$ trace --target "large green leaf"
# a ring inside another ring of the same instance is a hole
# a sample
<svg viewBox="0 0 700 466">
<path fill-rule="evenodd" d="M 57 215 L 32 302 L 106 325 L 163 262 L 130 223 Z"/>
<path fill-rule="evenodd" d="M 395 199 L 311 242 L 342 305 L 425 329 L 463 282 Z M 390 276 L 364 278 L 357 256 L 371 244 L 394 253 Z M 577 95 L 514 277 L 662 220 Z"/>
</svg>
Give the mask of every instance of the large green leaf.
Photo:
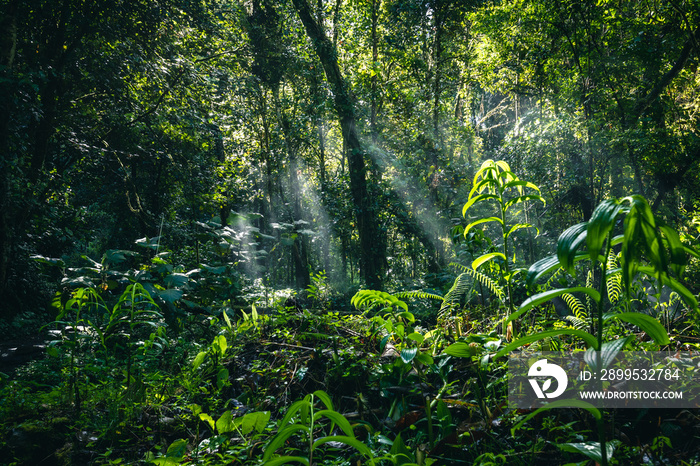
<svg viewBox="0 0 700 466">
<path fill-rule="evenodd" d="M 475 270 L 483 264 L 497 257 L 505 261 L 506 259 L 505 254 L 498 252 L 494 252 L 485 254 L 476 259 L 472 263 L 472 268 Z"/>
<path fill-rule="evenodd" d="M 318 398 L 324 405 L 328 410 L 333 410 L 333 405 L 331 399 L 327 393 L 325 391 L 321 390 L 316 390 L 313 394 L 315 398 Z"/>
<path fill-rule="evenodd" d="M 456 357 L 470 357 L 475 355 L 477 350 L 477 346 L 471 346 L 467 343 L 458 341 L 448 346 L 443 352 L 445 354 Z"/>
<path fill-rule="evenodd" d="M 557 408 L 569 407 L 585 409 L 597 419 L 601 419 L 601 412 L 596 407 L 589 403 L 581 400 L 569 399 L 571 400 L 559 400 L 551 402 L 529 414 L 514 426 L 511 430 L 511 434 L 515 437 L 515 431 L 521 427 L 525 422 L 543 412 Z"/>
<path fill-rule="evenodd" d="M 536 190 L 539 194 L 540 190 L 538 186 L 530 182 L 521 180 L 514 180 L 504 184 L 501 192 L 505 192 L 506 190 L 514 187 L 518 187 L 521 194 L 523 189 L 521 188 L 526 187 Z"/>
<path fill-rule="evenodd" d="M 467 225 L 464 230 L 464 236 L 466 237 L 468 232 L 471 228 L 480 224 L 495 221 L 500 223 L 503 224 L 503 222 L 501 218 L 497 217 L 486 217 L 473 222 Z"/>
<path fill-rule="evenodd" d="M 407 364 L 411 362 L 416 356 L 418 351 L 418 348 L 414 347 L 410 348 L 405 348 L 400 351 L 400 356 L 403 362 Z"/>
<path fill-rule="evenodd" d="M 627 298 L 629 299 L 632 282 L 642 262 L 642 257 L 646 257 L 653 267 L 656 275 L 667 271 L 667 261 L 660 234 L 657 231 L 654 217 L 648 204 L 644 198 L 638 195 L 628 197 L 623 200 L 632 204 L 630 210 L 625 218 L 624 231 L 624 238 L 621 257 L 622 277 Z"/>
<path fill-rule="evenodd" d="M 610 341 L 603 342 L 600 352 L 601 362 L 601 367 L 606 368 L 610 365 L 620 351 L 634 336 L 628 335 L 629 336 Z M 593 348 L 589 348 L 584 355 L 584 361 L 591 367 L 593 371 L 597 371 L 597 353 Z"/>
<path fill-rule="evenodd" d="M 561 234 L 557 243 L 557 256 L 562 267 L 573 276 L 575 276 L 574 263 L 578 248 L 586 240 L 587 232 L 587 222 L 583 222 L 570 227 Z"/>
<path fill-rule="evenodd" d="M 476 183 L 475 183 L 469 194 L 467 198 L 471 199 L 475 193 L 482 193 L 484 189 L 490 185 L 494 185 L 497 182 L 493 179 L 483 179 Z"/>
<path fill-rule="evenodd" d="M 508 237 L 514 232 L 520 229 L 527 228 L 534 228 L 537 232 L 538 235 L 539 233 L 539 229 L 528 223 L 520 223 L 513 225 L 506 234 L 506 237 Z"/>
<path fill-rule="evenodd" d="M 598 256 L 609 233 L 612 229 L 615 223 L 616 218 L 622 210 L 622 207 L 617 199 L 608 199 L 600 203 L 593 212 L 590 219 L 587 224 L 587 234 L 586 239 L 589 256 L 592 261 L 596 261 Z"/>
<path fill-rule="evenodd" d="M 486 194 L 481 194 L 470 199 L 468 201 L 464 206 L 462 210 L 462 215 L 466 217 L 466 212 L 474 203 L 490 199 L 496 199 L 500 204 L 501 200 L 497 195 L 492 194 L 484 193 Z"/>
<path fill-rule="evenodd" d="M 608 319 L 613 318 L 627 322 L 637 326 L 646 333 L 657 343 L 661 345 L 666 345 L 670 343 L 668 335 L 665 329 L 658 320 L 648 315 L 635 312 L 626 312 L 624 313 L 608 315 Z"/>
<path fill-rule="evenodd" d="M 327 409 L 329 410 L 321 410 L 316 412 L 313 417 L 315 422 L 321 417 L 325 417 L 330 420 L 339 427 L 345 434 L 349 436 L 354 436 L 353 431 L 351 426 L 348 420 L 340 413 L 336 411 Z"/>
<path fill-rule="evenodd" d="M 216 422 L 216 429 L 219 434 L 222 434 L 234 431 L 234 425 L 231 410 L 227 410 Z"/>
<path fill-rule="evenodd" d="M 687 264 L 687 258 L 684 245 L 683 245 L 677 232 L 672 228 L 661 221 L 657 221 L 658 227 L 665 238 L 670 252 L 670 266 L 675 274 L 682 278 L 684 269 Z"/>
<path fill-rule="evenodd" d="M 270 419 L 271 413 L 270 411 L 262 411 L 260 412 L 256 412 L 248 413 L 243 416 L 239 417 L 234 420 L 234 424 L 238 427 L 240 427 L 243 434 L 249 434 L 254 428 L 258 433 L 262 433 Z"/>
<path fill-rule="evenodd" d="M 595 289 L 587 287 L 568 287 L 570 288 L 565 288 L 549 290 L 532 296 L 522 303 L 518 310 L 509 316 L 506 323 L 511 321 L 517 318 L 521 315 L 534 307 L 539 305 L 565 293 L 574 293 L 579 292 L 586 293 L 597 302 L 600 301 L 600 293 Z"/>
<path fill-rule="evenodd" d="M 596 337 L 587 332 L 575 329 L 557 329 L 553 330 L 545 331 L 529 335 L 516 340 L 505 346 L 492 357 L 496 359 L 507 354 L 516 349 L 530 343 L 547 338 L 566 335 L 572 335 L 580 338 L 586 342 L 590 347 L 597 348 L 597 341 Z"/>
</svg>

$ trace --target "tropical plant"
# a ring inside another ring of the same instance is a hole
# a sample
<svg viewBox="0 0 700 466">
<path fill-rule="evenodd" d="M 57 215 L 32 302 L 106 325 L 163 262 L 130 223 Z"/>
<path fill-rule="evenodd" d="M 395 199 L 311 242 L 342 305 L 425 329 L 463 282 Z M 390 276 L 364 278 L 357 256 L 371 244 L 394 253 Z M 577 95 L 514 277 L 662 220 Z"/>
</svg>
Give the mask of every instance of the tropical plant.
<svg viewBox="0 0 700 466">
<path fill-rule="evenodd" d="M 264 466 L 273 466 L 296 462 L 308 466 L 318 461 L 317 453 L 320 446 L 331 442 L 341 443 L 354 448 L 364 456 L 370 464 L 374 464 L 373 454 L 369 448 L 355 437 L 352 427 L 347 419 L 341 414 L 334 410 L 330 397 L 324 391 L 318 390 L 291 405 L 278 425 L 278 432 L 267 445 L 263 454 Z M 291 455 L 275 456 L 277 451 L 286 446 L 290 438 L 297 434 L 301 436 L 301 441 L 307 443 L 305 447 L 298 448 L 306 450 L 306 456 Z M 323 418 L 330 423 L 327 430 L 328 435 L 318 437 L 317 430 L 322 426 L 321 422 Z M 333 435 L 333 431 L 337 426 L 344 435 Z M 316 405 L 320 401 L 325 409 L 319 409 Z"/>
<path fill-rule="evenodd" d="M 614 321 L 620 321 L 635 325 L 645 332 L 659 345 L 666 345 L 671 342 L 665 329 L 654 317 L 630 310 L 630 292 L 633 282 L 640 273 L 655 281 L 658 288 L 666 284 L 679 294 L 689 308 L 698 310 L 698 302 L 694 295 L 670 274 L 681 276 L 687 261 L 687 253 L 698 258 L 698 252 L 682 244 L 677 232 L 654 216 L 648 203 L 642 196 L 634 195 L 619 199 L 604 200 L 595 210 L 589 221 L 580 223 L 569 228 L 559 237 L 556 255 L 540 260 L 529 269 L 527 280 L 530 287 L 542 276 L 562 268 L 572 276 L 576 276 L 576 263 L 583 260 L 590 260 L 590 271 L 598 276 L 599 286 L 597 290 L 592 286 L 592 280 L 588 280 L 587 286 L 554 289 L 535 294 L 522 303 L 518 311 L 510 315 L 508 321 L 515 319 L 536 307 L 558 296 L 570 296 L 574 293 L 584 293 L 596 303 L 596 316 L 595 335 L 579 328 L 552 329 L 523 337 L 503 347 L 494 357 L 502 356 L 523 345 L 554 336 L 573 335 L 585 341 L 589 348 L 586 360 L 594 370 L 600 370 L 609 364 L 630 339 L 624 338 L 603 342 L 604 326 Z M 606 465 L 609 451 L 606 443 L 602 416 L 589 405 L 585 407 L 597 418 L 599 439 L 594 457 L 600 459 L 601 464 Z M 605 296 L 610 303 L 618 294 L 621 285 L 625 302 L 625 312 L 605 312 Z M 613 247 L 621 243 L 621 268 L 612 268 L 616 262 L 610 259 Z M 620 217 L 624 218 L 622 235 L 612 236 Z M 557 406 L 551 403 L 541 409 L 550 409 Z M 585 243 L 586 251 L 578 251 Z"/>
<path fill-rule="evenodd" d="M 471 266 L 474 271 L 475 278 L 490 286 L 489 280 L 478 275 L 478 268 L 489 261 L 497 261 L 501 284 L 505 282 L 506 294 L 500 293 L 498 287 L 489 286 L 502 301 L 507 297 L 506 301 L 507 311 L 506 318 L 514 313 L 513 294 L 513 284 L 515 275 L 525 270 L 515 266 L 516 256 L 513 250 L 511 236 L 520 229 L 535 227 L 529 223 L 521 223 L 512 221 L 515 216 L 514 210 L 521 203 L 532 201 L 538 201 L 546 203 L 537 186 L 531 182 L 520 180 L 511 170 L 508 164 L 503 161 L 494 161 L 489 159 L 482 163 L 480 168 L 474 176 L 473 185 L 467 201 L 462 210 L 462 214 L 466 217 L 469 210 L 477 204 L 495 203 L 497 211 L 494 215 L 479 218 L 469 223 L 464 229 L 463 233 L 466 238 L 472 228 L 485 223 L 492 222 L 499 223 L 501 227 L 502 251 L 486 253 L 473 260 Z M 525 194 L 526 188 L 536 192 L 536 194 Z M 512 333 L 512 325 L 506 330 L 509 337 Z"/>
</svg>

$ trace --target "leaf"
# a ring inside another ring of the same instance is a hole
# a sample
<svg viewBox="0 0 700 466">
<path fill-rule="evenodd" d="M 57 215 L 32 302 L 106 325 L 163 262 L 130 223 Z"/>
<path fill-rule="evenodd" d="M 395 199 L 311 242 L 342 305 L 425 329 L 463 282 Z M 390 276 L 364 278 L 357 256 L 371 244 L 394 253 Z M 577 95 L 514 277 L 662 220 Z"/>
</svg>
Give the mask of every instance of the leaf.
<svg viewBox="0 0 700 466">
<path fill-rule="evenodd" d="M 504 184 L 503 187 L 502 192 L 513 187 L 518 187 L 521 194 L 522 192 L 522 188 L 527 187 L 533 189 L 539 193 L 540 191 L 539 187 L 531 182 L 520 180 L 514 180 L 516 181 L 511 181 Z"/>
<path fill-rule="evenodd" d="M 648 315 L 634 312 L 627 312 L 619 314 L 613 314 L 608 317 L 618 319 L 635 325 L 646 333 L 657 343 L 661 345 L 666 345 L 670 343 L 668 335 L 665 328 L 660 324 L 658 320 Z"/>
<path fill-rule="evenodd" d="M 597 348 L 597 341 L 596 337 L 585 331 L 574 329 L 556 329 L 552 330 L 540 332 L 524 337 L 512 342 L 504 347 L 493 356 L 494 360 L 507 354 L 513 350 L 518 348 L 526 344 L 547 338 L 566 335 L 572 335 L 580 338 L 586 342 L 590 347 Z"/>
<path fill-rule="evenodd" d="M 207 354 L 207 352 L 203 351 L 198 353 L 196 357 L 194 359 L 192 364 L 194 369 L 197 369 L 203 362 Z"/>
<path fill-rule="evenodd" d="M 355 438 L 350 436 L 327 436 L 317 440 L 313 443 L 312 448 L 314 450 L 319 446 L 329 442 L 338 442 L 353 447 L 365 456 L 369 458 L 373 457 L 371 450 L 364 444 Z"/>
<path fill-rule="evenodd" d="M 204 413 L 200 413 L 199 415 L 199 419 L 208 423 L 213 433 L 215 430 L 215 422 L 213 418 L 208 414 Z"/>
<path fill-rule="evenodd" d="M 581 453 L 598 463 L 602 463 L 602 457 L 600 443 L 598 442 L 583 442 L 581 443 L 571 443 L 555 444 L 562 450 L 573 453 Z M 617 443 L 614 441 L 610 442 L 606 442 L 606 453 L 608 459 L 612 458 Z"/>
<path fill-rule="evenodd" d="M 575 276 L 574 261 L 579 246 L 586 240 L 587 232 L 587 222 L 583 222 L 570 227 L 561 234 L 557 242 L 557 257 L 562 267 L 573 276 Z"/>
<path fill-rule="evenodd" d="M 473 197 L 475 193 L 482 193 L 487 186 L 495 184 L 495 180 L 491 179 L 483 179 L 478 182 L 475 182 L 472 188 L 469 193 L 468 198 L 469 200 Z"/>
<path fill-rule="evenodd" d="M 504 210 L 508 210 L 512 206 L 518 203 L 523 202 L 530 200 L 537 200 L 541 202 L 546 206 L 546 201 L 542 196 L 538 195 L 522 195 L 524 196 L 519 196 L 510 200 L 506 202 L 504 206 Z"/>
<path fill-rule="evenodd" d="M 596 302 L 600 302 L 600 294 L 596 289 L 585 287 L 571 287 L 567 288 L 563 288 L 545 291 L 532 296 L 522 303 L 518 310 L 509 316 L 506 322 L 507 323 L 515 319 L 532 308 L 563 294 L 580 292 L 585 293 L 592 297 Z"/>
<path fill-rule="evenodd" d="M 443 352 L 445 354 L 456 357 L 471 357 L 475 355 L 477 351 L 477 347 L 471 346 L 467 343 L 458 341 L 448 346 Z"/>
<path fill-rule="evenodd" d="M 551 272 L 562 267 L 557 256 L 553 255 L 544 258 L 531 265 L 527 272 L 526 283 L 528 288 L 532 288 L 537 280 L 543 275 Z"/>
<path fill-rule="evenodd" d="M 687 264 L 687 258 L 684 245 L 683 245 L 677 232 L 672 228 L 660 221 L 657 221 L 657 225 L 664 236 L 668 245 L 670 252 L 670 265 L 676 275 L 682 277 L 684 268 Z"/>
<path fill-rule="evenodd" d="M 501 223 L 499 224 L 503 225 L 503 221 L 501 218 L 497 217 L 486 217 L 473 222 L 467 225 L 464 230 L 464 236 L 466 237 L 470 229 L 475 226 L 483 223 L 495 221 Z"/>
<path fill-rule="evenodd" d="M 504 254 L 499 252 L 494 252 L 485 254 L 476 259 L 472 263 L 472 268 L 475 270 L 484 263 L 497 257 L 501 258 L 502 260 L 506 261 L 506 258 Z"/>
<path fill-rule="evenodd" d="M 224 413 L 216 422 L 216 429 L 219 434 L 227 433 L 235 430 L 234 425 L 232 421 L 232 414 L 230 410 Z"/>
<path fill-rule="evenodd" d="M 260 412 L 256 412 L 248 413 L 241 417 L 235 419 L 234 424 L 241 427 L 242 434 L 249 434 L 254 428 L 258 433 L 262 433 L 270 419 L 271 413 L 270 411 L 264 411 Z"/>
<path fill-rule="evenodd" d="M 422 344 L 424 340 L 424 336 L 419 333 L 415 332 L 411 333 L 406 338 L 416 342 L 419 346 Z"/>
<path fill-rule="evenodd" d="M 294 424 L 286 427 L 278 432 L 278 433 L 270 442 L 264 450 L 263 459 L 264 461 L 268 461 L 275 453 L 279 448 L 283 447 L 288 438 L 295 434 L 297 432 L 304 432 L 307 437 L 310 433 L 308 427 L 300 424 Z M 282 463 L 274 463 L 277 464 L 284 464 Z"/>
<path fill-rule="evenodd" d="M 607 368 L 612 362 L 620 351 L 634 336 L 628 335 L 628 336 L 611 341 L 603 342 L 600 352 L 601 362 L 602 368 Z M 584 361 L 592 368 L 593 372 L 598 370 L 597 363 L 597 353 L 593 348 L 589 348 L 584 355 Z"/>
<path fill-rule="evenodd" d="M 308 411 L 311 406 L 310 402 L 306 399 L 302 399 L 304 400 L 299 400 L 295 402 L 290 406 L 282 420 L 279 425 L 280 429 L 284 428 L 291 420 L 295 414 L 304 408 Z"/>
<path fill-rule="evenodd" d="M 38 262 L 43 264 L 55 266 L 64 267 L 65 265 L 62 259 L 58 258 L 49 258 L 44 256 L 38 255 L 31 255 L 30 258 L 31 259 Z"/>
<path fill-rule="evenodd" d="M 170 288 L 175 287 L 179 287 L 185 285 L 189 281 L 189 277 L 187 275 L 180 273 L 175 273 L 168 275 L 164 278 L 164 282 L 165 286 Z"/>
<path fill-rule="evenodd" d="M 321 401 L 325 406 L 328 410 L 333 410 L 333 407 L 331 399 L 327 393 L 325 391 L 321 390 L 317 390 L 312 394 L 317 398 L 321 400 Z"/>
<path fill-rule="evenodd" d="M 322 417 L 326 417 L 339 427 L 346 435 L 350 436 L 354 436 L 352 428 L 349 422 L 342 414 L 337 412 L 333 410 L 328 409 L 326 410 L 321 410 L 316 412 L 313 417 L 315 421 Z"/>
<path fill-rule="evenodd" d="M 418 351 L 418 348 L 414 347 L 412 348 L 405 348 L 400 351 L 400 356 L 403 362 L 407 364 L 411 362 L 416 356 Z"/>
<path fill-rule="evenodd" d="M 166 458 L 170 458 L 179 459 L 183 458 L 187 452 L 187 441 L 183 439 L 179 439 L 172 442 L 168 448 L 166 454 Z"/>
<path fill-rule="evenodd" d="M 618 200 L 614 199 L 608 199 L 600 203 L 593 212 L 587 224 L 587 235 L 586 239 L 589 256 L 592 261 L 596 261 L 598 256 L 609 233 L 612 229 L 618 215 L 623 209 Z"/>
<path fill-rule="evenodd" d="M 434 364 L 434 361 L 431 355 L 427 352 L 419 352 L 415 358 L 415 360 L 419 362 L 424 365 L 430 365 Z"/>
<path fill-rule="evenodd" d="M 292 463 L 294 462 L 303 464 L 309 466 L 309 460 L 303 457 L 291 456 L 282 456 L 265 462 L 263 466 L 275 466 Z"/>
<path fill-rule="evenodd" d="M 466 218 L 466 212 L 474 203 L 490 199 L 494 199 L 500 202 L 500 198 L 493 194 L 481 194 L 477 196 L 468 200 L 468 201 L 464 206 L 462 210 L 462 215 Z"/>
<path fill-rule="evenodd" d="M 526 422 L 540 413 L 546 411 L 556 408 L 569 407 L 585 409 L 593 415 L 597 419 L 601 419 L 601 412 L 596 407 L 589 403 L 581 400 L 571 399 L 567 400 L 558 400 L 551 402 L 529 414 L 511 429 L 511 434 L 515 437 L 515 431 L 521 427 Z"/>
<path fill-rule="evenodd" d="M 508 237 L 514 232 L 520 229 L 529 228 L 534 228 L 537 232 L 537 234 L 539 234 L 539 230 L 535 227 L 532 225 L 528 223 L 519 223 L 512 226 L 505 236 Z"/>
<path fill-rule="evenodd" d="M 171 288 L 164 290 L 157 290 L 158 295 L 161 299 L 167 303 L 173 303 L 178 300 L 183 296 L 183 291 L 178 289 Z"/>
</svg>

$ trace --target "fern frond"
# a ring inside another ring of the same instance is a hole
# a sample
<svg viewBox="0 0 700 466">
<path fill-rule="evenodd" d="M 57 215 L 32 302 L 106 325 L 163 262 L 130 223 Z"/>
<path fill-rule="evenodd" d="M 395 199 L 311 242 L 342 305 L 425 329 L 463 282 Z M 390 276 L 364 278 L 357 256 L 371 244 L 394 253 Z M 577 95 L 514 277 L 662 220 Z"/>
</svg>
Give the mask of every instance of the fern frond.
<svg viewBox="0 0 700 466">
<path fill-rule="evenodd" d="M 670 293 L 669 298 L 667 305 L 667 307 L 670 307 L 676 304 L 681 301 L 681 298 L 679 294 L 674 291 Z"/>
<path fill-rule="evenodd" d="M 473 289 L 473 280 L 468 272 L 462 272 L 455 280 L 452 286 L 443 299 L 443 302 L 438 313 L 438 316 L 443 316 L 445 312 L 452 308 L 454 303 L 458 303 L 464 295 Z"/>
<path fill-rule="evenodd" d="M 469 267 L 455 263 L 451 263 L 450 265 L 462 271 L 462 275 L 467 274 L 487 288 L 498 297 L 500 301 L 505 301 L 505 291 L 503 287 L 498 284 L 495 280 L 484 274 Z"/>
<path fill-rule="evenodd" d="M 577 319 L 582 320 L 588 319 L 588 312 L 586 306 L 577 298 L 571 294 L 567 293 L 560 295 L 574 314 Z"/>
<path fill-rule="evenodd" d="M 586 330 L 588 325 L 586 321 L 579 318 L 575 316 L 566 316 L 565 318 L 575 329 L 580 330 Z"/>
<path fill-rule="evenodd" d="M 456 279 L 451 288 L 445 296 L 443 300 L 445 304 L 451 304 L 452 302 L 460 300 L 463 295 L 473 286 L 473 280 L 468 279 L 470 278 L 468 271 L 459 275 Z"/>
<path fill-rule="evenodd" d="M 592 270 L 588 270 L 586 280 L 586 284 L 584 285 L 588 288 L 593 288 L 594 280 L 594 275 Z M 590 295 L 586 294 L 585 298 L 586 300 L 586 308 L 589 312 L 592 308 L 591 299 Z"/>
<path fill-rule="evenodd" d="M 620 295 L 622 294 L 621 273 L 618 272 L 613 274 L 608 275 L 606 284 L 608 293 L 608 298 L 611 304 L 615 304 L 619 299 Z M 619 267 L 618 260 L 617 261 L 618 256 L 611 251 L 607 259 L 607 270 L 612 270 Z"/>
<path fill-rule="evenodd" d="M 445 298 L 437 294 L 431 293 L 421 290 L 415 290 L 413 291 L 406 291 L 402 292 L 394 293 L 394 296 L 401 299 L 414 298 L 426 298 L 433 299 L 441 301 Z"/>
</svg>

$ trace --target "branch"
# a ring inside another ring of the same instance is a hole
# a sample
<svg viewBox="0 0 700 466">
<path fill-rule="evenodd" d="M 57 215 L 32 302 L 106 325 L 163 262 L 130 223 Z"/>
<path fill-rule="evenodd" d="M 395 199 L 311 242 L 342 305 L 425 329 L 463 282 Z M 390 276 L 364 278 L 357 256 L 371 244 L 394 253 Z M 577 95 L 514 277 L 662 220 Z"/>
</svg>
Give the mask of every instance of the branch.
<svg viewBox="0 0 700 466">
<path fill-rule="evenodd" d="M 633 115 L 634 120 L 639 119 L 650 105 L 656 100 L 663 91 L 680 72 L 685 66 L 691 53 L 695 47 L 696 37 L 700 31 L 699 26 L 691 35 L 685 43 L 680 55 L 671 69 L 663 75 L 655 87 L 651 89 L 645 97 L 639 101 L 635 108 Z"/>
</svg>

